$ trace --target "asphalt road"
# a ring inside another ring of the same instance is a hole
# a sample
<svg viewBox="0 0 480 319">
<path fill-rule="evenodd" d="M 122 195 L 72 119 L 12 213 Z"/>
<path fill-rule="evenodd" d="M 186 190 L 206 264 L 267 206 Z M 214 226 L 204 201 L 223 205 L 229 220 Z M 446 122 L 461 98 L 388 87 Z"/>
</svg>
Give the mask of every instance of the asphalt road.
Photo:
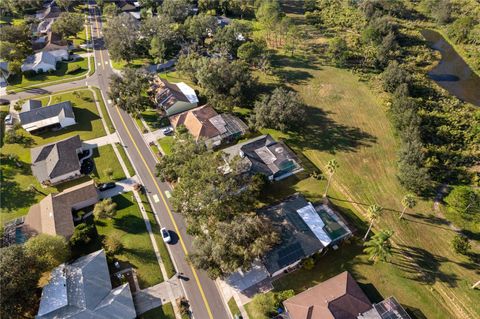
<svg viewBox="0 0 480 319">
<path fill-rule="evenodd" d="M 109 77 L 114 73 L 108 53 L 103 44 L 102 25 L 101 17 L 98 13 L 93 0 L 90 0 L 90 19 L 94 48 L 95 63 L 96 70 L 94 74 L 86 79 L 78 80 L 39 89 L 34 89 L 6 96 L 8 100 L 16 100 L 54 92 L 62 90 L 70 90 L 81 86 L 90 85 L 99 87 L 105 100 L 112 121 L 139 177 L 147 192 L 149 198 L 162 226 L 170 230 L 172 237 L 172 243 L 168 248 L 176 266 L 177 272 L 182 273 L 183 280 L 181 280 L 184 291 L 191 307 L 192 313 L 195 319 L 227 319 L 231 317 L 214 281 L 210 279 L 204 271 L 194 269 L 187 261 L 186 257 L 191 248 L 192 238 L 187 234 L 183 217 L 173 211 L 166 196 L 166 191 L 172 191 L 168 183 L 162 183 L 155 175 L 156 160 L 149 147 L 136 127 L 134 121 L 127 113 L 115 106 L 108 99 Z"/>
</svg>

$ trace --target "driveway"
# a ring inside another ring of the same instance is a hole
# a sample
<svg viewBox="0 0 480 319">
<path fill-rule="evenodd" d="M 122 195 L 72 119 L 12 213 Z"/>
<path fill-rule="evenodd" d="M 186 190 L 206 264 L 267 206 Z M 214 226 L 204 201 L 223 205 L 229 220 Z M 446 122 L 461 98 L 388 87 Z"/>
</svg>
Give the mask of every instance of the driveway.
<svg viewBox="0 0 480 319">
<path fill-rule="evenodd" d="M 134 177 L 114 182 L 116 183 L 116 187 L 102 192 L 99 192 L 101 200 L 102 199 L 107 198 L 122 194 L 123 193 L 128 192 L 133 190 L 133 185 L 139 182 L 136 176 L 132 176 Z"/>
</svg>

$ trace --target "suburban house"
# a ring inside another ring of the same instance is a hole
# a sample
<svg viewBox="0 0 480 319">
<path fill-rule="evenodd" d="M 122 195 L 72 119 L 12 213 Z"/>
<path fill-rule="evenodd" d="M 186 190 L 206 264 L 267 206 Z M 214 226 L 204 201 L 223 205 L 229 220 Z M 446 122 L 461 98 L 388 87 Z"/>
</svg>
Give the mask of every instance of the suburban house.
<svg viewBox="0 0 480 319">
<path fill-rule="evenodd" d="M 74 231 L 74 224 L 72 212 L 95 204 L 100 199 L 93 179 L 67 189 L 59 193 L 50 194 L 44 198 L 38 203 L 33 205 L 30 209 L 21 228 L 22 233 L 27 237 L 29 237 L 44 233 L 51 235 L 59 235 L 69 239 L 72 235 Z"/>
<path fill-rule="evenodd" d="M 38 312 L 36 318 L 40 319 L 55 318 L 70 318 L 74 319 L 87 318 L 113 318 L 132 319 L 137 317 L 131 293 L 128 282 L 122 285 L 112 289 L 112 286 L 106 256 L 104 250 L 99 250 L 88 255 L 81 257 L 73 262 L 61 264 L 51 272 L 50 280 L 48 284 L 43 288 Z"/>
<path fill-rule="evenodd" d="M 31 149 L 32 173 L 42 185 L 53 185 L 82 176 L 81 169 L 81 164 L 79 158 L 79 154 L 82 153 L 82 143 L 79 136 L 75 134 L 75 136 L 56 142 Z"/>
<path fill-rule="evenodd" d="M 10 74 L 10 73 L 8 70 L 8 62 L 4 61 L 0 61 L 0 87 L 3 87 L 8 85 L 7 80 Z"/>
<path fill-rule="evenodd" d="M 75 117 L 72 105 L 70 101 L 66 101 L 42 107 L 41 101 L 35 100 L 28 100 L 23 104 L 21 112 L 19 114 L 20 121 L 23 128 L 28 132 L 33 133 L 38 130 L 43 129 L 43 130 L 51 128 L 58 129 L 76 124 Z"/>
<path fill-rule="evenodd" d="M 171 116 L 180 113 L 184 112 L 197 107 L 199 100 L 193 88 L 182 82 L 178 83 L 171 83 L 158 77 L 155 77 L 151 90 L 153 94 L 153 100 L 158 107 L 163 109 L 167 116 Z"/>
<path fill-rule="evenodd" d="M 267 278 L 274 277 L 294 269 L 302 260 L 322 251 L 327 247 L 338 248 L 337 244 L 353 234 L 344 221 L 328 204 L 313 205 L 298 193 L 276 205 L 263 208 L 258 211 L 259 215 L 269 222 L 280 236 L 280 242 L 264 255 L 261 261 L 254 264 L 251 269 L 245 272 L 239 271 L 228 277 L 226 281 L 228 285 L 238 291 L 243 291 Z"/>
<path fill-rule="evenodd" d="M 69 48 L 69 44 L 67 40 L 63 39 L 60 34 L 49 31 L 47 35 L 43 36 L 36 40 L 33 44 L 33 49 L 36 51 L 49 52 L 61 50 L 64 50 L 68 52 Z M 65 58 L 68 59 L 69 57 Z"/>
<path fill-rule="evenodd" d="M 287 319 L 396 319 L 411 319 L 402 306 L 398 303 L 393 296 L 377 304 L 372 304 L 361 288 L 353 277 L 349 272 L 345 271 L 293 297 L 288 299 L 283 302 L 286 312 L 282 317 Z"/>
<path fill-rule="evenodd" d="M 230 114 L 218 114 L 211 106 L 205 105 L 175 115 L 169 118 L 173 127 L 176 128 L 180 125 L 184 125 L 197 142 L 204 141 L 207 147 L 211 148 L 220 146 L 223 143 L 235 140 L 244 134 L 248 129 L 247 125 L 238 118 Z"/>
<path fill-rule="evenodd" d="M 33 55 L 28 56 L 24 62 L 21 67 L 22 72 L 31 71 L 38 72 L 45 72 L 53 70 L 56 70 L 56 66 L 57 62 L 67 60 L 69 59 L 69 54 L 68 50 L 64 49 L 60 49 L 58 50 L 48 51 L 44 51 L 38 52 Z"/>
<path fill-rule="evenodd" d="M 253 174 L 259 173 L 265 175 L 271 181 L 278 181 L 303 170 L 299 163 L 298 157 L 282 142 L 277 142 L 269 135 L 264 135 L 259 137 L 251 139 L 245 142 L 234 145 L 223 150 L 226 155 L 227 166 L 225 170 L 228 174 L 229 170 L 228 166 L 228 162 L 237 156 L 240 156 L 246 168 L 246 172 Z"/>
</svg>

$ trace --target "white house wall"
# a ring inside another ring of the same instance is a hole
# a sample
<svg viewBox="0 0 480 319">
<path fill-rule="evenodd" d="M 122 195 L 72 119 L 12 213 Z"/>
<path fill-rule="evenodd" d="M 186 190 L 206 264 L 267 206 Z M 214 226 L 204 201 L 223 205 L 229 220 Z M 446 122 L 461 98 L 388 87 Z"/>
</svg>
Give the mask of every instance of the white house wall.
<svg viewBox="0 0 480 319">
<path fill-rule="evenodd" d="M 50 179 L 50 183 L 53 184 L 57 184 L 61 182 L 81 176 L 80 170 L 76 170 L 78 171 L 74 171 L 67 174 L 62 175 L 52 179 Z"/>
<path fill-rule="evenodd" d="M 59 117 L 57 116 L 55 117 L 54 117 L 35 122 L 23 125 L 22 126 L 23 128 L 29 132 L 40 128 L 45 127 L 56 124 L 61 123 Z"/>
</svg>

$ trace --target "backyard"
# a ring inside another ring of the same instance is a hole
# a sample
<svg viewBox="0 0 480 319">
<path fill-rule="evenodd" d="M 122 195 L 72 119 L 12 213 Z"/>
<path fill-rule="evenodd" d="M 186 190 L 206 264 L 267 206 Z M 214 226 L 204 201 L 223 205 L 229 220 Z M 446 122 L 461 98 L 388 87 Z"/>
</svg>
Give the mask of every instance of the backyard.
<svg viewBox="0 0 480 319">
<path fill-rule="evenodd" d="M 350 270 L 360 282 L 371 284 L 384 297 L 394 295 L 413 312 L 422 311 L 426 317 L 450 318 L 453 312 L 475 317 L 480 311 L 480 307 L 475 301 L 479 294 L 468 287 L 476 280 L 474 262 L 465 257 L 454 254 L 449 245 L 455 233 L 449 226 L 447 221 L 433 211 L 432 202 L 420 200 L 413 212 L 408 212 L 405 219 L 401 221 L 397 218 L 402 207 L 400 202 L 405 192 L 396 179 L 396 161 L 397 143 L 386 115 L 386 109 L 377 95 L 355 75 L 345 70 L 315 64 L 306 59 L 294 59 L 280 56 L 276 62 L 277 83 L 286 83 L 300 94 L 307 106 L 307 124 L 297 132 L 282 133 L 271 130 L 261 131 L 282 139 L 303 158 L 302 165 L 309 171 L 316 167 L 322 170 L 328 160 L 335 158 L 340 166 L 335 175 L 329 195 L 332 200 L 347 217 L 355 220 L 361 233 L 366 222 L 361 222 L 368 206 L 376 202 L 386 209 L 376 227 L 394 229 L 395 254 L 390 262 L 373 265 L 362 253 L 360 243 L 354 243 L 320 259 L 313 271 L 300 270 L 277 281 L 274 286 L 279 290 L 290 289 L 301 291 L 346 269 Z M 308 172 L 300 177 L 294 177 L 282 182 L 271 185 L 265 197 L 265 201 L 280 198 L 299 190 L 311 200 L 320 200 L 326 183 L 307 176 Z"/>
</svg>

